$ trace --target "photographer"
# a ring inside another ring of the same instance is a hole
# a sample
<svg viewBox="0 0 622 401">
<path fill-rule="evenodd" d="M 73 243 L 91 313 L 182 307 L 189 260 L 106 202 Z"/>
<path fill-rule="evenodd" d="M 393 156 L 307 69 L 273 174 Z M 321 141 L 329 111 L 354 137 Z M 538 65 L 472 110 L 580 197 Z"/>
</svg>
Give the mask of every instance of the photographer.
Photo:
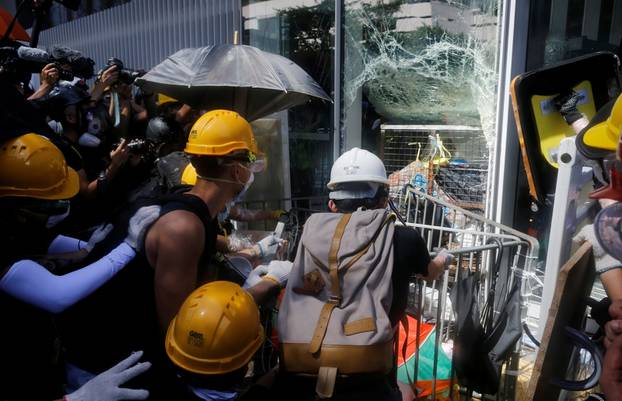
<svg viewBox="0 0 622 401">
<path fill-rule="evenodd" d="M 4 249 L 0 256 L 0 313 L 5 324 L 0 332 L 0 341 L 7 346 L 2 356 L 7 368 L 0 379 L 0 400 L 49 400 L 62 394 L 56 327 L 50 313 L 59 313 L 88 296 L 123 269 L 134 257 L 143 232 L 155 218 L 138 213 L 130 219 L 127 238 L 116 243 L 110 252 L 89 264 L 64 275 L 53 274 L 40 260 L 66 259 L 75 254 L 87 255 L 97 243 L 105 239 L 112 228 L 109 224 L 95 231 L 88 242 L 56 234 L 53 228 L 69 214 L 69 201 L 79 190 L 77 173 L 68 166 L 60 150 L 44 137 L 31 133 L 0 143 L 0 240 Z M 32 385 L 32 378 L 36 378 L 36 386 Z"/>
<path fill-rule="evenodd" d="M 104 70 L 98 77 L 95 81 L 94 85 L 91 92 L 91 101 L 95 103 L 101 100 L 106 88 L 112 85 L 118 81 L 119 77 L 118 67 L 116 65 L 112 65 Z"/>
<path fill-rule="evenodd" d="M 40 81 L 41 83 L 39 87 L 32 95 L 28 97 L 28 100 L 34 100 L 42 98 L 48 95 L 58 81 L 60 76 L 59 71 L 55 63 L 50 63 L 45 66 L 42 70 L 40 76 Z"/>
</svg>

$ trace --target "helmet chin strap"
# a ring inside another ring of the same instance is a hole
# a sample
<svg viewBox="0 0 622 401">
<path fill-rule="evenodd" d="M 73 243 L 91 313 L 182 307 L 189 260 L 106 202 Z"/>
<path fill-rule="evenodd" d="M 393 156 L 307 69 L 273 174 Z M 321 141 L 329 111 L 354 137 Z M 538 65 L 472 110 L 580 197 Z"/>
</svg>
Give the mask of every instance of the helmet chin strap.
<svg viewBox="0 0 622 401">
<path fill-rule="evenodd" d="M 207 181 L 212 181 L 226 183 L 233 184 L 244 185 L 243 183 L 231 180 L 224 179 L 220 178 L 210 177 L 202 176 L 197 174 L 197 178 Z"/>
</svg>

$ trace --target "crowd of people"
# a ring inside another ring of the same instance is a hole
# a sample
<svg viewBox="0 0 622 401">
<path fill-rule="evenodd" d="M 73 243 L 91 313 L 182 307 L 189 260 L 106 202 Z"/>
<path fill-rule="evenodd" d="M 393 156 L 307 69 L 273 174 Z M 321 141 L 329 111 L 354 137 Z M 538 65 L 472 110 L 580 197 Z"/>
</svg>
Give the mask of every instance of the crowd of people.
<svg viewBox="0 0 622 401">
<path fill-rule="evenodd" d="M 265 170 L 270 149 L 260 149 L 249 121 L 232 110 L 198 110 L 161 94 L 147 93 L 120 78 L 117 64 L 104 68 L 90 87 L 84 80 L 61 81 L 58 63 L 44 66 L 36 91 L 0 73 L 4 101 L 0 137 L 0 309 L 4 324 L 0 331 L 1 357 L 6 367 L 0 377 L 0 399 L 89 401 L 128 400 L 399 400 L 414 399 L 416 389 L 397 380 L 396 329 L 405 315 L 410 277 L 437 280 L 453 258 L 443 249 L 433 259 L 418 231 L 395 223 L 395 215 L 388 211 L 388 179 L 382 160 L 366 150 L 354 148 L 341 155 L 332 166 L 327 212 L 314 214 L 306 222 L 294 261 L 278 260 L 282 239 L 275 233 L 245 247 L 231 241 L 226 220 L 278 219 L 283 212 L 248 211 L 238 205 L 258 174 Z M 607 354 L 602 386 L 613 401 L 622 394 L 622 301 L 616 299 L 609 312 L 614 319 L 607 324 Z M 252 362 L 267 341 L 280 350 L 275 368 L 263 373 Z M 252 267 L 249 275 L 235 276 L 219 261 L 222 254 L 242 258 Z M 277 336 L 262 327 L 261 308 L 278 300 Z"/>
<path fill-rule="evenodd" d="M 394 371 L 393 333 L 406 308 L 408 278 L 414 273 L 432 280 L 441 274 L 450 258 L 446 252 L 432 260 L 417 231 L 395 226 L 386 209 L 388 180 L 381 159 L 366 151 L 355 148 L 342 156 L 332 171 L 330 211 L 309 219 L 299 250 L 300 259 L 308 249 L 307 267 L 276 258 L 282 242 L 275 233 L 245 248 L 231 241 L 224 220 L 277 219 L 282 212 L 249 211 L 237 205 L 264 167 L 270 150 L 260 150 L 249 122 L 232 110 L 196 110 L 161 94 L 147 93 L 120 79 L 116 64 L 101 71 L 91 87 L 83 80 L 61 81 L 58 64 L 47 64 L 40 73 L 40 86 L 35 90 L 0 73 L 5 99 L 0 150 L 0 201 L 2 253 L 0 257 L 0 309 L 5 323 L 0 338 L 6 345 L 1 357 L 10 367 L 0 380 L 2 400 L 85 400 L 158 399 L 176 400 L 279 399 L 327 397 L 401 399 Z M 281 346 L 280 369 L 260 376 L 250 361 L 268 338 L 259 318 L 260 307 L 283 293 L 278 329 L 286 340 Z M 254 269 L 245 277 L 233 277 L 216 255 L 243 257 Z M 304 356 L 295 354 L 310 341 L 294 332 L 305 325 L 316 325 L 315 351 Z M 312 318 L 306 306 L 310 297 L 339 311 Z M 356 285 L 341 283 L 335 269 L 345 261 Z M 339 354 L 349 347 L 366 366 L 352 367 Z M 376 288 L 360 290 L 364 282 L 376 282 Z M 360 267 L 376 267 L 367 272 Z"/>
</svg>

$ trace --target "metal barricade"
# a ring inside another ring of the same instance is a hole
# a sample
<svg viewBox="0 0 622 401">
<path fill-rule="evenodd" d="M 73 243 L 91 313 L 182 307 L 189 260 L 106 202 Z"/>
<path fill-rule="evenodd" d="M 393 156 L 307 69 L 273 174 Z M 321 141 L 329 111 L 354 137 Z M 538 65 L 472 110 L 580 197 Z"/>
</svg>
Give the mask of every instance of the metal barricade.
<svg viewBox="0 0 622 401">
<path fill-rule="evenodd" d="M 529 321 L 526 309 L 536 293 L 534 289 L 540 286 L 535 273 L 538 251 L 538 242 L 534 238 L 447 202 L 424 193 L 412 187 L 407 187 L 406 191 L 397 199 L 398 209 L 406 225 L 418 229 L 426 243 L 431 255 L 435 255 L 440 248 L 445 248 L 456 257 L 453 265 L 437 282 L 429 283 L 413 278 L 409 300 L 409 309 L 416 311 L 417 326 L 426 320 L 433 320 L 436 325 L 434 349 L 432 393 L 436 400 L 439 353 L 442 345 L 452 345 L 455 338 L 455 315 L 448 310 L 448 294 L 464 273 L 475 272 L 480 273 L 478 304 L 481 310 L 490 302 L 493 319 L 497 317 L 508 293 L 518 279 L 521 292 L 521 316 L 524 326 L 537 327 L 537 322 Z M 516 348 L 506 361 L 500 389 L 495 396 L 481 395 L 481 399 L 514 400 L 519 357 L 523 341 L 518 341 Z M 450 394 L 448 398 L 454 400 L 457 395 L 466 396 L 470 391 L 459 386 L 456 380 L 454 361 L 452 357 Z M 496 273 L 493 268 L 496 258 L 503 256 L 501 266 L 507 266 Z M 415 356 L 414 378 L 416 386 L 419 361 L 419 351 Z M 417 327 L 416 349 L 419 349 L 419 327 Z M 461 305 L 452 305 L 455 309 Z"/>
</svg>

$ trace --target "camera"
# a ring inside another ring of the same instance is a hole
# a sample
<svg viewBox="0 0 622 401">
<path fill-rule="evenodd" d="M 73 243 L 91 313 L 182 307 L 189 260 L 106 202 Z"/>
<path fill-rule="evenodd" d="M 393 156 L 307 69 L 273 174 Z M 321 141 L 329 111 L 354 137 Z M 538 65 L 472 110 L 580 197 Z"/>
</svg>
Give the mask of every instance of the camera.
<svg viewBox="0 0 622 401">
<path fill-rule="evenodd" d="M 0 48 L 0 65 L 3 74 L 11 76 L 15 79 L 20 79 L 31 74 L 35 74 L 40 72 L 44 66 L 51 63 L 55 65 L 59 72 L 59 80 L 72 81 L 75 76 L 86 79 L 90 79 L 94 73 L 94 61 L 87 57 L 82 56 L 80 52 L 65 47 L 55 46 L 48 52 L 44 50 L 25 46 L 7 46 Z M 67 65 L 70 69 L 65 69 Z"/>
<path fill-rule="evenodd" d="M 136 79 L 144 75 L 146 72 L 141 70 L 137 70 L 126 68 L 121 60 L 117 58 L 112 57 L 108 59 L 106 66 L 104 70 L 116 65 L 119 76 L 119 81 L 128 85 L 133 84 Z M 103 69 L 99 74 L 103 73 Z"/>
<path fill-rule="evenodd" d="M 155 151 L 155 144 L 148 140 L 140 138 L 134 138 L 127 142 L 126 146 L 130 153 L 139 156 L 144 157 L 152 155 Z M 113 148 L 117 148 L 120 143 L 113 144 Z"/>
<path fill-rule="evenodd" d="M 150 142 L 144 139 L 140 139 L 136 138 L 138 139 L 133 139 L 128 142 L 127 147 L 129 151 L 136 154 L 140 154 L 144 153 L 148 151 L 150 147 Z"/>
</svg>

